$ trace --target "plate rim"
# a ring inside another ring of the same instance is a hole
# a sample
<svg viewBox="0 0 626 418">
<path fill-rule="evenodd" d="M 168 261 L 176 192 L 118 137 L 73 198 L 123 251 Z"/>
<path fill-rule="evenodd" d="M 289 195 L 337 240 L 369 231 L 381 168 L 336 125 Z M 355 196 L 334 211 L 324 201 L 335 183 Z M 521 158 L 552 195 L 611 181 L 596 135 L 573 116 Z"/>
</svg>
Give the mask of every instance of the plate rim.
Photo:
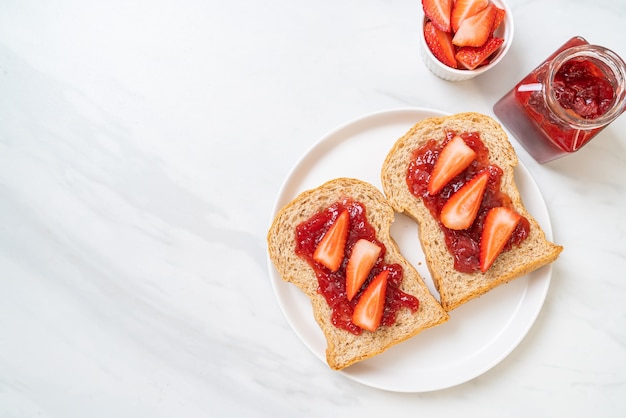
<svg viewBox="0 0 626 418">
<path fill-rule="evenodd" d="M 536 321 L 544 305 L 550 285 L 552 273 L 552 266 L 550 264 L 515 280 L 521 280 L 533 274 L 542 273 L 542 276 L 534 280 L 543 282 L 543 286 L 533 290 L 539 294 L 535 296 L 536 304 L 526 318 L 521 330 L 498 355 L 461 379 L 447 384 L 440 384 L 425 388 L 411 388 L 380 384 L 351 373 L 349 367 L 336 372 L 358 383 L 374 388 L 391 392 L 406 393 L 423 393 L 446 389 L 463 384 L 482 375 L 504 360 L 520 343 L 528 333 Z M 371 122 L 378 118 L 401 117 L 405 114 L 418 117 L 413 120 L 418 123 L 419 118 L 450 115 L 452 113 L 425 107 L 400 107 L 385 109 L 367 113 L 349 120 L 328 131 L 311 144 L 300 156 L 292 166 L 282 183 L 274 200 L 270 217 L 270 226 L 279 210 L 303 190 L 298 191 L 287 199 L 285 195 L 295 173 L 312 154 L 323 147 L 333 145 L 328 143 L 340 143 L 350 138 L 338 139 L 332 139 L 345 130 L 367 122 Z M 281 279 L 268 254 L 266 258 L 270 280 L 273 292 L 280 309 L 291 329 L 309 351 L 327 365 L 324 353 L 319 354 L 311 347 L 290 315 L 281 299 L 279 286 L 290 285 Z M 516 182 L 518 178 L 518 169 L 523 176 L 525 182 L 540 199 L 540 205 L 542 209 L 541 225 L 548 240 L 552 240 L 552 228 L 546 204 L 540 189 L 526 166 L 518 159 L 518 164 L 515 169 Z M 529 283 L 524 286 L 524 297 L 528 293 Z M 512 318 L 518 317 L 520 306 L 518 306 Z M 538 218 L 534 212 L 533 217 Z"/>
</svg>

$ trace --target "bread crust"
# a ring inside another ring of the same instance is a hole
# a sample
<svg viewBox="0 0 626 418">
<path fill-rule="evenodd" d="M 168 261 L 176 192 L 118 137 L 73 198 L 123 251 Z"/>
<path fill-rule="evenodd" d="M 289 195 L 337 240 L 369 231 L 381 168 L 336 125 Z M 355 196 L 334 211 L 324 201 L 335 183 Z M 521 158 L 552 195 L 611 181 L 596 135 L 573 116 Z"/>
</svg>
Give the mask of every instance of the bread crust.
<svg viewBox="0 0 626 418">
<path fill-rule="evenodd" d="M 418 272 L 402 255 L 397 245 L 390 235 L 390 227 L 394 219 L 394 212 L 387 202 L 382 192 L 370 184 L 357 179 L 339 178 L 327 182 L 315 188 L 302 193 L 280 210 L 274 219 L 268 233 L 267 239 L 269 256 L 282 279 L 297 286 L 310 298 L 314 317 L 323 332 L 327 342 L 326 359 L 329 366 L 335 370 L 343 369 L 355 363 L 374 356 L 428 328 L 438 325 L 448 320 L 448 315 L 429 291 Z M 345 197 L 350 197 L 366 206 L 367 221 L 375 228 L 377 237 L 387 248 L 385 263 L 399 263 L 404 268 L 404 277 L 400 290 L 419 298 L 419 309 L 414 313 L 407 309 L 402 309 L 398 312 L 396 323 L 392 326 L 382 326 L 374 332 L 364 331 L 358 336 L 334 326 L 331 322 L 331 309 L 324 298 L 317 290 L 318 282 L 314 272 L 307 262 L 295 253 L 295 227 L 318 212 L 323 210 Z"/>
<path fill-rule="evenodd" d="M 418 223 L 419 239 L 435 286 L 439 293 L 441 303 L 446 311 L 450 311 L 500 285 L 527 274 L 556 260 L 563 248 L 548 241 L 541 227 L 524 206 L 514 178 L 514 169 L 518 162 L 516 154 L 500 124 L 490 117 L 479 113 L 468 112 L 448 116 L 427 118 L 415 124 L 404 136 L 397 140 L 385 159 L 381 172 L 381 178 L 383 189 L 388 201 L 396 211 L 406 214 Z M 413 151 L 432 139 L 442 142 L 445 138 L 445 130 L 452 130 L 458 132 L 479 132 L 482 140 L 489 150 L 491 163 L 499 166 L 503 171 L 501 190 L 511 198 L 513 206 L 518 213 L 527 218 L 530 224 L 530 233 L 520 246 L 501 254 L 491 268 L 484 273 L 462 273 L 454 270 L 454 261 L 445 244 L 444 235 L 437 221 L 420 199 L 411 194 L 406 183 L 406 174 Z"/>
</svg>

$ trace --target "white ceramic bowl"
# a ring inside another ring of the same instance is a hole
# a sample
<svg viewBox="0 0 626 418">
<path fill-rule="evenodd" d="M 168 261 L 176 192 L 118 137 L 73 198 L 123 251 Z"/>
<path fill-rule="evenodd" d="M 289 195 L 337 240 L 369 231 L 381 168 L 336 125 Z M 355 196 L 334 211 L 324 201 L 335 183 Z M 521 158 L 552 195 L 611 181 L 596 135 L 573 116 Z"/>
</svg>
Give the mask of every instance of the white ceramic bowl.
<svg viewBox="0 0 626 418">
<path fill-rule="evenodd" d="M 499 63 L 506 54 L 511 46 L 514 34 L 514 25 L 512 13 L 507 4 L 501 0 L 490 0 L 497 6 L 505 10 L 505 17 L 502 23 L 495 32 L 494 36 L 502 37 L 504 42 L 492 57 L 490 63 L 474 70 L 454 69 L 444 64 L 433 55 L 425 41 L 423 29 L 426 19 L 421 8 L 420 42 L 421 56 L 427 68 L 434 74 L 442 79 L 450 81 L 462 81 L 471 79 L 488 71 Z"/>
</svg>

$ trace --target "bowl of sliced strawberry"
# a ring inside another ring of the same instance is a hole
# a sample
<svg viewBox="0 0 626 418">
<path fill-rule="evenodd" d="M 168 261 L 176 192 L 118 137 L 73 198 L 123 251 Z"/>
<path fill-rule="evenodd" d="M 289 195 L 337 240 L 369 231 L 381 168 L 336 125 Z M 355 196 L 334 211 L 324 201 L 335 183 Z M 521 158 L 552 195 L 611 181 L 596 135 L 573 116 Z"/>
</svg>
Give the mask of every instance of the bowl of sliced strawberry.
<svg viewBox="0 0 626 418">
<path fill-rule="evenodd" d="M 438 77 L 451 81 L 461 81 L 473 78 L 489 70 L 499 63 L 508 51 L 512 42 L 514 31 L 512 14 L 508 6 L 501 0 L 422 0 L 422 8 L 423 14 L 421 36 L 421 47 L 422 57 L 428 69 Z"/>
</svg>

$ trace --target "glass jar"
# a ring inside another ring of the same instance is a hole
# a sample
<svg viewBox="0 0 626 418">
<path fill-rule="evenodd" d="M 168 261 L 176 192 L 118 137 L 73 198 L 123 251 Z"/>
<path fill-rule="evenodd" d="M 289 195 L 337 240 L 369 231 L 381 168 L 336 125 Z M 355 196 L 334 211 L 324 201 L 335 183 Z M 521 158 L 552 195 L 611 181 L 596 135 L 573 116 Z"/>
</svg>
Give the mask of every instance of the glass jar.
<svg viewBox="0 0 626 418">
<path fill-rule="evenodd" d="M 601 46 L 591 45 L 582 37 L 574 37 L 564 44 L 496 103 L 493 108 L 495 114 L 534 158 L 541 164 L 577 151 L 626 110 L 626 63 L 612 51 Z"/>
</svg>

